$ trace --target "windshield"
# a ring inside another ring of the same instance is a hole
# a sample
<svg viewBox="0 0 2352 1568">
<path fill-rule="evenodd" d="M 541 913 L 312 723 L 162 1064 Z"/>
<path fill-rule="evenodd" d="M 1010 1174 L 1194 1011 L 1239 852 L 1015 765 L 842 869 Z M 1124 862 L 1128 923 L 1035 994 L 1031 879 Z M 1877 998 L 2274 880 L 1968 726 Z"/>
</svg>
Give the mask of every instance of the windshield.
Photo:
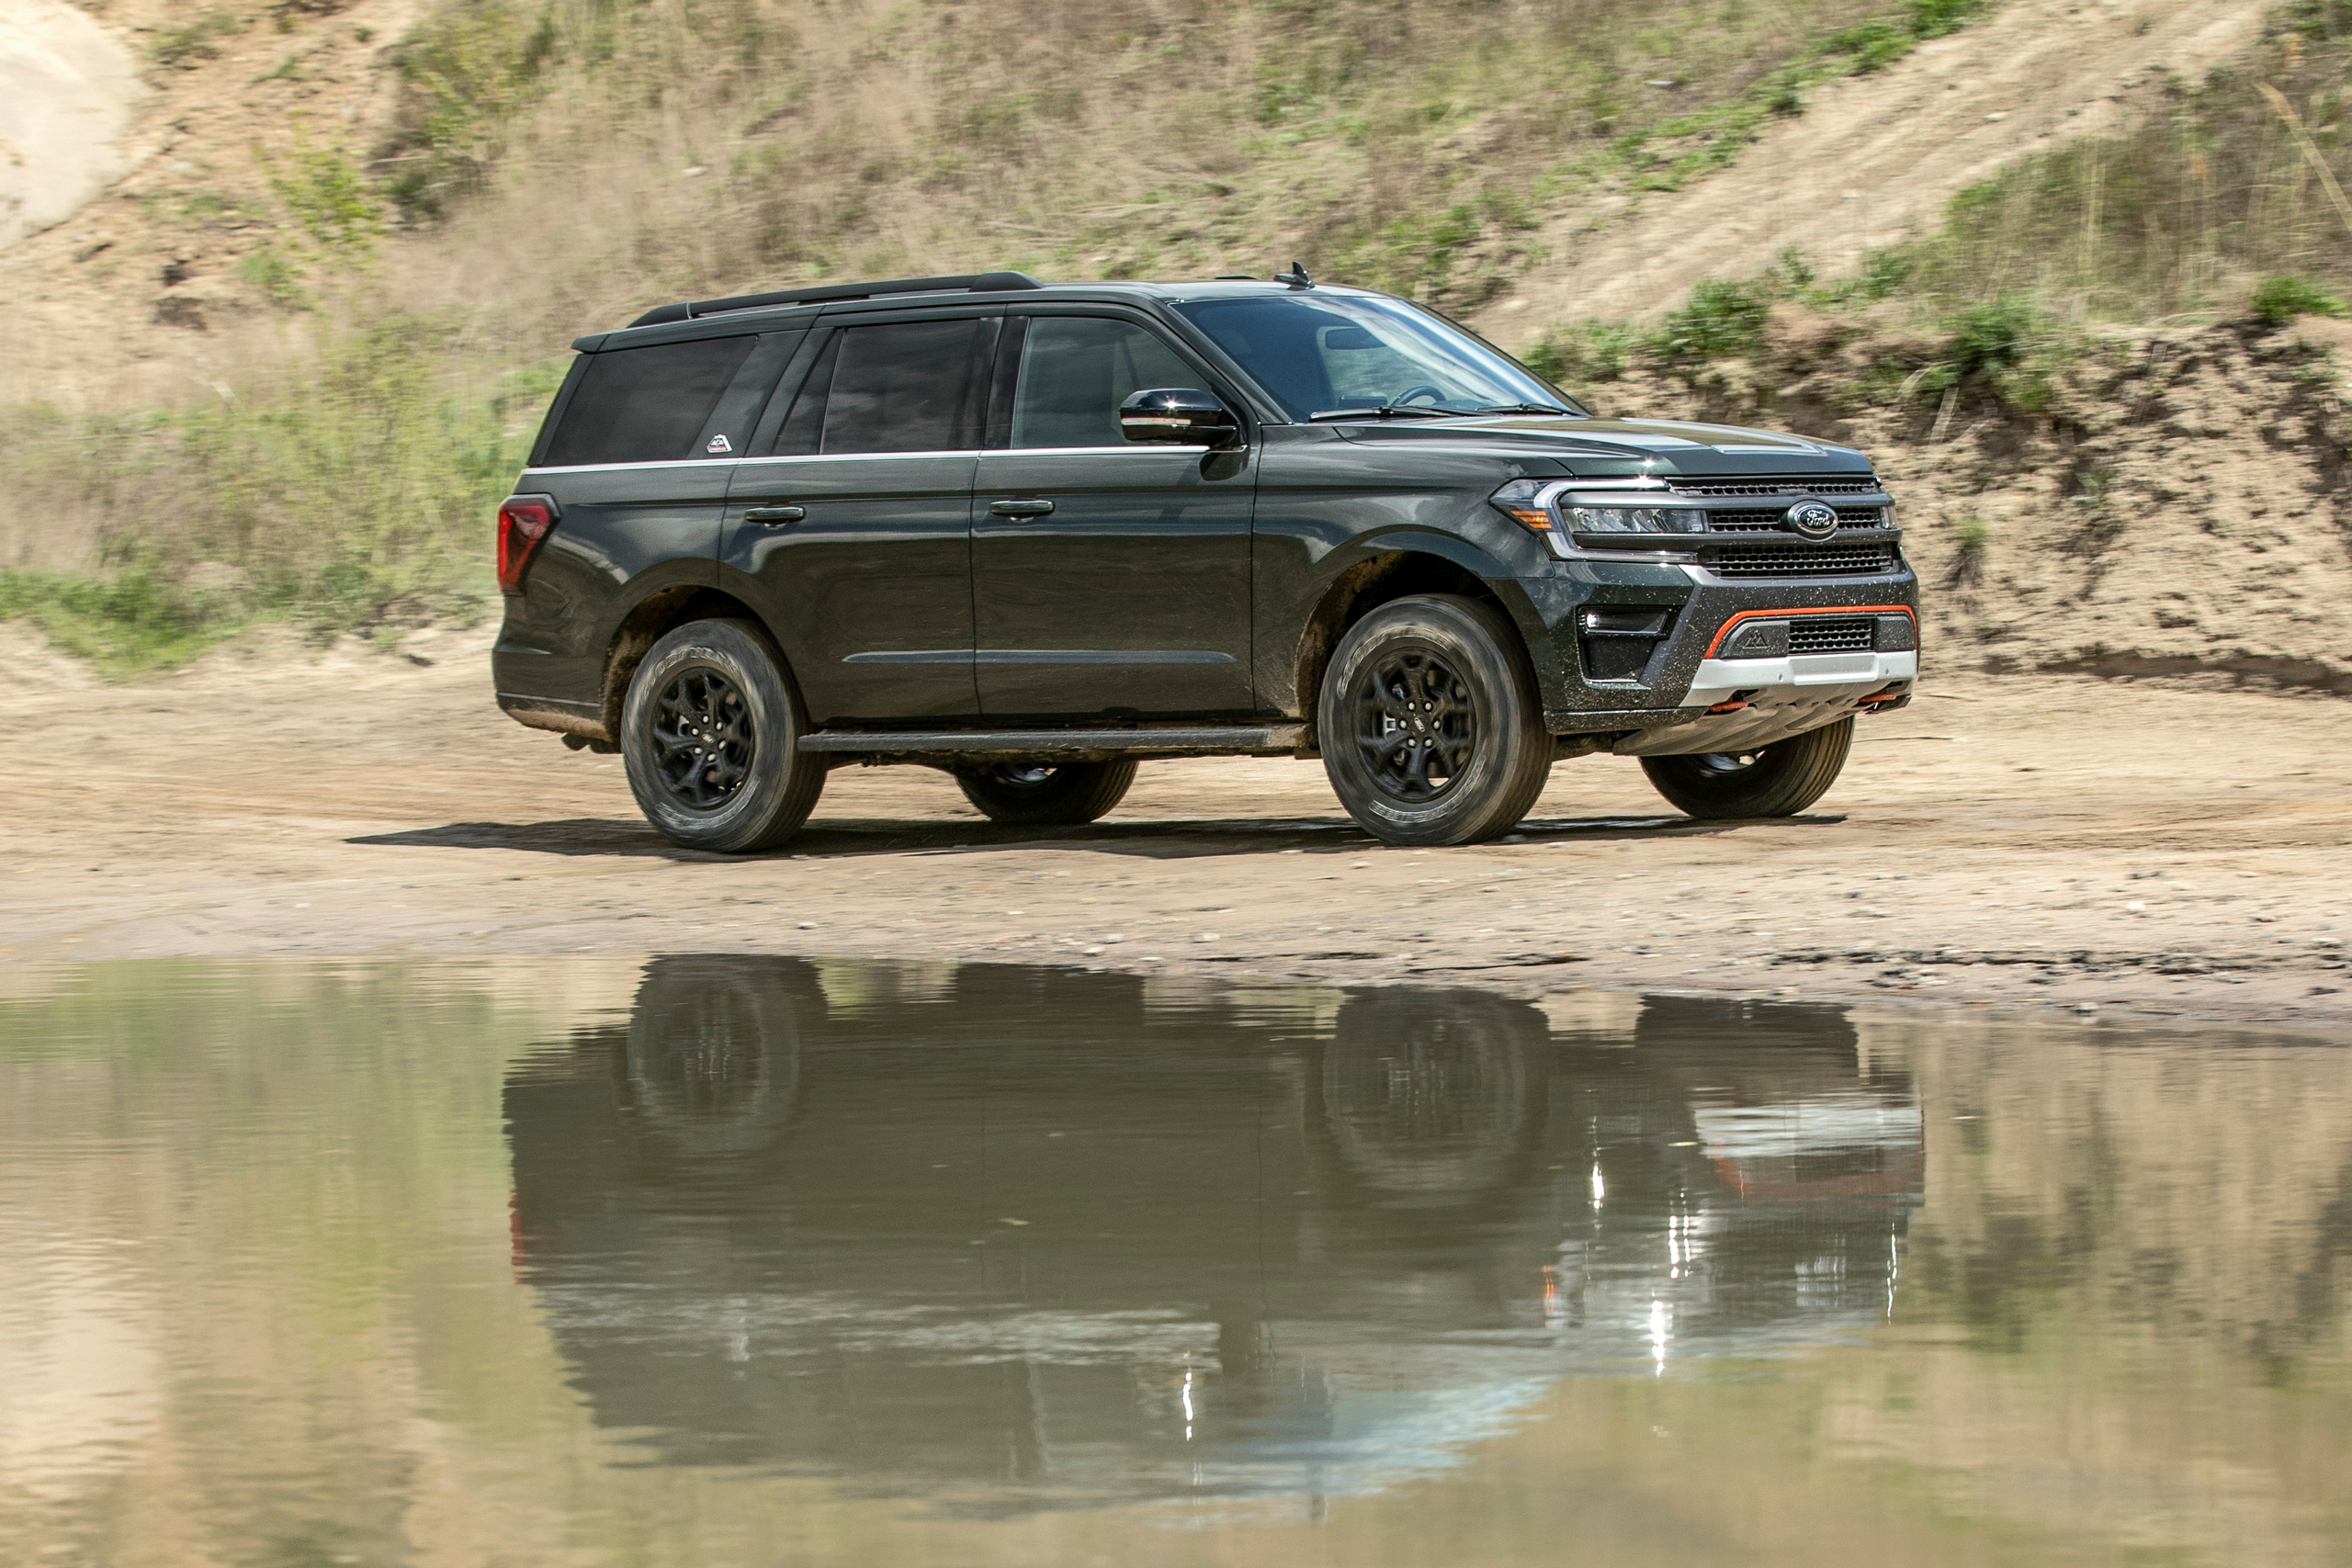
<svg viewBox="0 0 2352 1568">
<path fill-rule="evenodd" d="M 1398 410 L 1407 412 L 1468 413 L 1489 410 L 1586 412 L 1562 392 L 1481 340 L 1448 321 L 1398 300 L 1377 297 L 1304 292 L 1179 303 L 1174 307 L 1233 357 L 1296 421 L 1343 411 Z"/>
</svg>

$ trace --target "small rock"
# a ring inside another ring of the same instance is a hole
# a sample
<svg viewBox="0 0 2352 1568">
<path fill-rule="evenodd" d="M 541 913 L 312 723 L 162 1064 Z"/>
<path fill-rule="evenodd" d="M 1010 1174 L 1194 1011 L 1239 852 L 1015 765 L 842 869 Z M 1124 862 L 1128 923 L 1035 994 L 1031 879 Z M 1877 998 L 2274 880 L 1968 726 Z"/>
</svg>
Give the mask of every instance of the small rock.
<svg viewBox="0 0 2352 1568">
<path fill-rule="evenodd" d="M 817 923 L 813 921 L 800 921 L 797 929 L 805 931 L 817 929 Z"/>
</svg>

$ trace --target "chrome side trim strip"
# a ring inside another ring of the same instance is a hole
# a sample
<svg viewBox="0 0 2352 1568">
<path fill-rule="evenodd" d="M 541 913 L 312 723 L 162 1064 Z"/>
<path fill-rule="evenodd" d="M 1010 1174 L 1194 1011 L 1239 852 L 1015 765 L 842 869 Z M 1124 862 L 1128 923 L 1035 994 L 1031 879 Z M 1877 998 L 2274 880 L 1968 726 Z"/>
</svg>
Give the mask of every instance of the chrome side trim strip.
<svg viewBox="0 0 2352 1568">
<path fill-rule="evenodd" d="M 697 457 L 691 458 L 593 464 L 553 466 L 527 468 L 523 472 L 526 478 L 536 475 L 571 474 L 605 471 L 639 470 L 689 467 L 730 467 L 742 459 L 732 457 Z"/>
<path fill-rule="evenodd" d="M 790 455 L 744 457 L 741 461 L 742 466 L 765 465 L 784 463 L 814 463 L 856 461 L 958 458 L 973 458 L 983 455 L 979 449 Z"/>
<path fill-rule="evenodd" d="M 1198 455 L 1213 450 L 1208 445 L 1149 443 L 1111 446 L 1037 447 L 987 448 L 979 455 L 984 458 L 1084 456 L 1127 456 L 1132 457 Z"/>
<path fill-rule="evenodd" d="M 934 650 L 898 650 L 861 652 L 845 656 L 842 662 L 848 664 L 969 664 L 974 657 L 970 649 Z"/>
</svg>

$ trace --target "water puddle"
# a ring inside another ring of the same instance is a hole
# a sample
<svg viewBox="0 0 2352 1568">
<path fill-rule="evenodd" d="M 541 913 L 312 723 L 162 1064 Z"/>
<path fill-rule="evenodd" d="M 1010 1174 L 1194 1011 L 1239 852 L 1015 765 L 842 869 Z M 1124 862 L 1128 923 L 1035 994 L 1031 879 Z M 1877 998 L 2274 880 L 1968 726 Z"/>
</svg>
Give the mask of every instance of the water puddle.
<svg viewBox="0 0 2352 1568">
<path fill-rule="evenodd" d="M 1579 994 L 1538 1006 L 1476 992 L 1217 986 L 1059 971 L 691 956 L 610 963 L 126 964 L 9 976 L 0 999 L 0 1561 L 40 1564 L 1510 1563 L 2150 1562 L 2346 1562 L 2352 1545 L 2352 1052 L 2313 1042 L 2030 1027 L 1960 1018 L 1857 1018 L 1833 1008 Z"/>
</svg>

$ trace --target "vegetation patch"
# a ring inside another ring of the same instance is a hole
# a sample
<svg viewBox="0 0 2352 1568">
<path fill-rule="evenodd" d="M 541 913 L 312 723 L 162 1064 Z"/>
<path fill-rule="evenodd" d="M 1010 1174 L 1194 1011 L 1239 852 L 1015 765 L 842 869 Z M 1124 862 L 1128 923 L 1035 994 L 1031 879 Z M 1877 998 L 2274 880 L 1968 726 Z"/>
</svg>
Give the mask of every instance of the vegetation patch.
<svg viewBox="0 0 2352 1568">
<path fill-rule="evenodd" d="M 0 457 L 47 513 L 85 525 L 97 540 L 94 574 L 9 573 L 0 615 L 30 618 L 62 644 L 120 671 L 174 662 L 259 619 L 288 619 L 322 632 L 355 631 L 476 615 L 491 595 L 489 556 L 493 510 L 519 468 L 565 366 L 558 359 L 485 378 L 462 360 L 455 320 L 396 314 L 332 343 L 311 372 L 208 406 L 129 415 L 75 416 L 20 408 L 0 421 Z"/>
<path fill-rule="evenodd" d="M 160 30 L 149 47 L 149 56 L 156 64 L 169 68 L 191 69 L 200 62 L 220 57 L 220 40 L 243 32 L 247 25 L 243 17 L 225 10 L 207 10 L 181 24 Z"/>
<path fill-rule="evenodd" d="M 141 571 L 105 577 L 57 572 L 0 570 L 0 620 L 22 619 L 37 626 L 60 650 L 88 660 L 109 678 L 132 675 L 181 663 L 249 626 L 251 617 L 209 601 L 206 595 Z"/>
<path fill-rule="evenodd" d="M 2282 325 L 2299 316 L 2312 315 L 2342 318 L 2346 312 L 2346 301 L 2324 293 L 2305 278 L 2290 275 L 2270 275 L 2256 284 L 2249 298 L 2249 307 L 2255 318 L 2271 326 Z"/>
</svg>

